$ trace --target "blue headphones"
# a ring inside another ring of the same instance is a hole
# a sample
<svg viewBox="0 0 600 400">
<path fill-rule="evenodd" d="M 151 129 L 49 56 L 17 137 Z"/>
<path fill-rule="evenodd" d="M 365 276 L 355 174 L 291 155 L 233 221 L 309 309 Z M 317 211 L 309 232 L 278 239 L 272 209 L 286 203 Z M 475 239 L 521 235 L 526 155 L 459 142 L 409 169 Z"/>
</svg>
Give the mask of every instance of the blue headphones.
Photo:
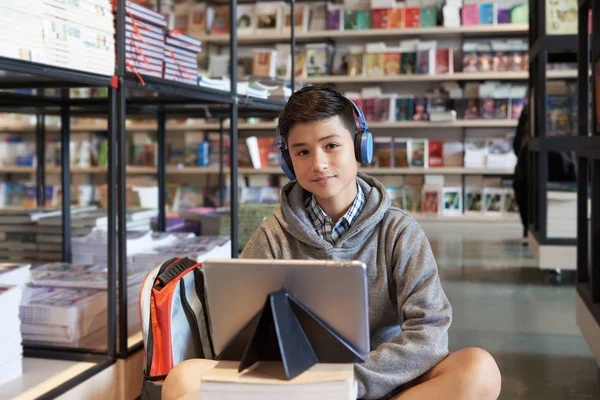
<svg viewBox="0 0 600 400">
<path fill-rule="evenodd" d="M 359 126 L 354 139 L 355 159 L 362 164 L 371 164 L 373 157 L 373 139 L 368 127 L 365 116 L 360 108 L 351 100 L 344 96 L 342 96 L 352 104 L 354 112 L 358 118 Z M 295 180 L 296 178 L 293 167 L 287 144 L 280 132 L 279 123 L 276 130 L 276 145 L 280 152 L 278 155 L 279 164 L 284 172 L 290 180 Z"/>
</svg>

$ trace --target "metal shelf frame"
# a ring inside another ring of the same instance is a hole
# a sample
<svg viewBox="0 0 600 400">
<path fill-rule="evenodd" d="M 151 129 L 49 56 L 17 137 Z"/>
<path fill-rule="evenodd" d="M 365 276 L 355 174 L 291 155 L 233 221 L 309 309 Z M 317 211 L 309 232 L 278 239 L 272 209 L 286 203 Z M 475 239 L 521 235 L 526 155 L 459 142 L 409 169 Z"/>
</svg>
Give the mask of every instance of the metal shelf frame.
<svg viewBox="0 0 600 400">
<path fill-rule="evenodd" d="M 536 131 L 530 132 L 528 153 L 529 158 L 528 167 L 529 208 L 528 218 L 529 232 L 539 245 L 566 246 L 575 246 L 577 240 L 564 238 L 549 238 L 547 234 L 548 210 L 548 201 L 547 197 L 549 180 L 548 155 L 550 151 L 575 151 L 577 137 L 548 137 L 546 130 L 546 115 L 547 83 L 551 75 L 547 71 L 548 61 L 571 60 L 577 56 L 577 35 L 548 35 L 546 31 L 546 1 L 529 0 L 530 11 L 529 18 L 530 33 L 529 37 L 530 53 L 529 83 L 530 97 L 529 101 L 532 106 L 530 110 L 530 126 Z"/>
<path fill-rule="evenodd" d="M 38 160 L 45 160 L 45 109 L 52 107 L 61 119 L 61 127 L 60 131 L 61 147 L 62 223 L 63 228 L 70 226 L 71 215 L 70 202 L 70 178 L 71 180 L 69 145 L 70 134 L 68 89 L 72 87 L 107 87 L 109 95 L 105 107 L 109 116 L 108 143 L 108 163 L 107 172 L 109 185 L 108 194 L 108 222 L 109 230 L 107 248 L 108 259 L 107 296 L 107 342 L 105 350 L 78 348 L 71 348 L 63 346 L 24 343 L 24 356 L 31 357 L 97 362 L 95 366 L 59 385 L 50 389 L 39 398 L 44 399 L 55 398 L 114 364 L 116 360 L 117 349 L 115 335 L 117 328 L 116 299 L 117 295 L 116 232 L 115 228 L 116 214 L 114 175 L 117 168 L 114 152 L 115 132 L 111 116 L 115 114 L 114 89 L 110 87 L 110 77 L 107 77 L 0 57 L 0 70 L 30 75 L 5 78 L 0 79 L 0 86 L 4 89 L 15 89 L 20 88 L 37 89 L 37 95 L 28 95 L 5 92 L 0 93 L 0 103 L 4 107 L 17 107 L 15 111 L 36 114 L 36 155 Z M 46 172 L 45 163 L 41 161 L 35 167 L 37 189 L 36 198 L 38 207 L 43 207 L 45 203 L 45 180 Z M 62 229 L 63 259 L 68 262 L 71 258 L 71 242 L 70 229 Z M 59 88 L 61 95 L 57 98 L 44 97 L 44 88 Z M 23 109 L 22 104 L 28 104 L 29 108 Z"/>
<path fill-rule="evenodd" d="M 144 76 L 145 85 L 125 70 L 125 0 L 118 0 L 116 11 L 116 65 L 114 76 L 104 76 L 2 57 L 0 57 L 0 70 L 15 73 L 8 77 L 0 77 L 0 89 L 35 89 L 36 95 L 18 93 L 0 92 L 0 111 L 32 114 L 36 116 L 36 154 L 39 161 L 36 166 L 37 198 L 38 207 L 45 204 L 45 167 L 46 115 L 60 115 L 62 207 L 63 239 L 63 259 L 70 262 L 72 253 L 70 231 L 71 213 L 70 204 L 71 172 L 69 160 L 70 118 L 79 115 L 107 117 L 108 161 L 107 175 L 108 191 L 108 235 L 107 346 L 105 351 L 88 348 L 73 348 L 49 345 L 27 345 L 24 350 L 26 356 L 81 361 L 93 360 L 99 364 L 49 391 L 40 398 L 55 398 L 112 365 L 120 358 L 125 358 L 142 348 L 142 342 L 128 346 L 127 317 L 126 176 L 126 132 L 125 119 L 128 114 L 146 114 L 155 116 L 158 142 L 159 229 L 164 231 L 166 224 L 165 200 L 166 182 L 165 125 L 168 118 L 203 116 L 210 114 L 220 119 L 219 130 L 222 145 L 224 134 L 224 120 L 229 119 L 231 168 L 229 172 L 231 192 L 231 227 L 232 257 L 238 257 L 238 179 L 237 164 L 238 117 L 242 115 L 255 116 L 274 116 L 285 106 L 283 101 L 257 99 L 237 96 L 237 34 L 234 28 L 229 45 L 230 57 L 230 91 L 221 91 Z M 69 88 L 98 87 L 108 89 L 108 98 L 79 99 L 69 98 Z M 229 0 L 231 27 L 236 27 L 237 0 Z M 224 188 L 225 176 L 223 163 L 224 155 L 221 151 L 219 185 Z M 130 90 L 150 92 L 154 95 L 147 97 L 128 97 Z M 60 96 L 46 96 L 46 89 L 60 89 Z M 296 48 L 293 27 L 291 37 L 292 49 Z M 290 0 L 294 18 L 294 0 Z M 221 190 L 221 205 L 224 200 Z"/>
<path fill-rule="evenodd" d="M 592 20 L 592 26 L 597 26 L 600 21 L 600 2 L 588 0 L 579 2 L 579 31 L 578 42 L 580 55 L 587 55 L 580 58 L 578 64 L 579 78 L 578 82 L 579 96 L 579 107 L 577 149 L 579 174 L 578 178 L 577 235 L 577 292 L 590 313 L 594 318 L 600 330 L 600 248 L 597 244 L 600 239 L 600 132 L 598 131 L 597 96 L 595 85 L 591 85 L 588 76 L 588 70 L 592 67 L 592 83 L 599 79 L 598 72 L 593 66 L 600 61 L 600 33 L 595 28 L 590 41 L 587 29 L 589 11 L 593 9 Z M 592 101 L 591 115 L 588 115 L 588 105 Z M 592 99 L 588 98 L 591 91 Z"/>
</svg>

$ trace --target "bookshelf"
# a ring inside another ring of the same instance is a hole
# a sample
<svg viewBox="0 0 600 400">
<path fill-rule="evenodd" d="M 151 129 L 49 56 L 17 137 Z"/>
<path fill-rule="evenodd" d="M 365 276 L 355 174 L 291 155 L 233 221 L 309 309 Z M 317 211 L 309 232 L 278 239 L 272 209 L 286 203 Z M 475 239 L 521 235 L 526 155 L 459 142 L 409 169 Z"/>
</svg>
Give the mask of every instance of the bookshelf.
<svg viewBox="0 0 600 400">
<path fill-rule="evenodd" d="M 600 139 L 598 107 L 598 91 L 597 86 L 600 79 L 598 64 L 600 60 L 600 35 L 595 27 L 591 33 L 591 38 L 582 22 L 588 20 L 588 12 L 592 12 L 592 26 L 597 27 L 600 20 L 600 12 L 597 2 L 581 0 L 579 5 L 578 48 L 578 62 L 579 78 L 578 82 L 579 102 L 577 149 L 579 172 L 577 190 L 577 251 L 576 322 L 579 329 L 592 352 L 596 361 L 600 366 L 600 293 L 600 250 L 594 243 L 600 230 Z M 590 66 L 594 71 L 591 82 L 587 77 Z M 591 103 L 591 110 L 586 106 Z"/>
<path fill-rule="evenodd" d="M 528 241 L 529 247 L 540 269 L 545 270 L 555 279 L 560 281 L 561 270 L 576 270 L 575 253 L 576 240 L 565 233 L 565 229 L 561 230 L 562 236 L 549 235 L 552 219 L 550 210 L 552 189 L 550 185 L 552 181 L 569 181 L 570 166 L 565 162 L 567 172 L 559 176 L 552 164 L 552 155 L 564 156 L 567 160 L 575 151 L 577 137 L 547 116 L 557 113 L 551 102 L 556 98 L 551 90 L 551 79 L 577 79 L 580 69 L 564 71 L 547 71 L 548 63 L 574 63 L 578 60 L 576 31 L 571 33 L 573 25 L 567 22 L 562 25 L 556 22 L 546 20 L 546 16 L 552 16 L 557 6 L 555 2 L 529 0 L 531 30 L 529 37 L 530 56 L 529 61 L 529 82 L 530 100 L 529 126 L 532 127 L 528 138 L 527 157 L 528 215 Z M 589 106 L 578 101 L 577 123 L 581 123 L 580 110 Z M 570 95 L 579 95 L 576 88 Z M 587 28 L 587 17 L 584 24 Z"/>
<path fill-rule="evenodd" d="M 495 25 L 462 26 L 454 28 L 442 27 L 403 28 L 397 29 L 380 29 L 346 30 L 336 31 L 332 30 L 305 32 L 297 32 L 295 36 L 298 42 L 303 42 L 324 40 L 351 41 L 383 38 L 388 39 L 421 36 L 428 37 L 467 36 L 487 36 L 524 35 L 528 34 L 528 24 L 501 24 Z M 269 43 L 280 43 L 289 42 L 289 34 L 277 33 L 263 33 L 259 35 L 238 35 L 238 43 L 242 44 Z M 229 43 L 229 35 L 220 34 L 218 35 L 211 35 L 197 36 L 202 42 L 223 45 Z"/>
</svg>

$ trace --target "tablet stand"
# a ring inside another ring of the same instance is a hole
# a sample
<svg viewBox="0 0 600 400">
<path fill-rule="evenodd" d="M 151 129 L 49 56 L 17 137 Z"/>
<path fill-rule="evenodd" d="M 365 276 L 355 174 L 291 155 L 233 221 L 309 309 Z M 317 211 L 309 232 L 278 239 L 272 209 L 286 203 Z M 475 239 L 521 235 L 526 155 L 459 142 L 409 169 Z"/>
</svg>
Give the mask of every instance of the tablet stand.
<svg viewBox="0 0 600 400">
<path fill-rule="evenodd" d="M 240 372 L 258 361 L 282 361 L 287 379 L 292 379 L 318 363 L 351 363 L 362 359 L 356 349 L 301 303 L 282 290 L 268 295 L 264 307 L 250 323 L 240 331 L 234 339 L 219 356 L 219 360 L 241 360 L 239 367 Z"/>
</svg>

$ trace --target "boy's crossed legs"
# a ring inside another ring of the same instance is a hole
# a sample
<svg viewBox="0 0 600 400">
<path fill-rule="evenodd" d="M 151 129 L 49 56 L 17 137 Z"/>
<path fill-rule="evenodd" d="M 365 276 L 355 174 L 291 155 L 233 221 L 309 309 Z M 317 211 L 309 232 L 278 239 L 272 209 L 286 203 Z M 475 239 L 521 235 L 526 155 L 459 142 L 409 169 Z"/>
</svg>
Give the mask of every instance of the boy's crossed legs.
<svg viewBox="0 0 600 400">
<path fill-rule="evenodd" d="M 438 400 L 494 400 L 499 397 L 501 385 L 501 376 L 496 363 L 491 355 L 484 350 L 477 348 L 467 348 L 452 353 L 426 373 L 409 384 L 407 388 L 391 399 L 394 400 L 433 399 Z M 169 374 L 164 383 L 162 394 L 162 400 L 175 400 L 199 389 L 201 376 L 211 370 L 217 362 L 209 360 L 194 359 L 184 361 L 175 367 Z"/>
</svg>

